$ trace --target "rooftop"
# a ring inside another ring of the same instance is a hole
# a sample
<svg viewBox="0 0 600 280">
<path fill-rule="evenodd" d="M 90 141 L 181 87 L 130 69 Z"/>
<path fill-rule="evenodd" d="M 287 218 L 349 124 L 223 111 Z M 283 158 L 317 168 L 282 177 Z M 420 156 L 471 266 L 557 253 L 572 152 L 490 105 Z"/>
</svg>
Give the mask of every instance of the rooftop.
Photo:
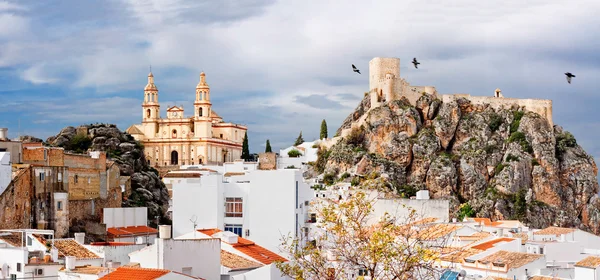
<svg viewBox="0 0 600 280">
<path fill-rule="evenodd" d="M 123 246 L 136 245 L 135 243 L 129 242 L 93 242 L 89 245 L 92 246 Z"/>
<path fill-rule="evenodd" d="M 54 247 L 56 247 L 59 252 L 59 257 L 69 256 L 73 256 L 79 259 L 96 259 L 100 257 L 77 242 L 73 239 L 54 239 Z"/>
<path fill-rule="evenodd" d="M 599 265 L 600 267 L 600 257 L 594 256 L 589 256 L 576 263 L 575 266 L 590 268 L 597 268 Z"/>
<path fill-rule="evenodd" d="M 450 224 L 437 224 L 423 228 L 419 232 L 418 230 L 418 235 L 419 239 L 424 240 L 435 240 L 448 235 L 451 233 L 456 231 L 462 228 L 462 226 Z"/>
<path fill-rule="evenodd" d="M 84 274 L 97 275 L 101 272 L 108 270 L 110 268 L 103 267 L 99 267 L 87 265 L 85 266 L 77 266 L 69 271 L 71 273 L 77 273 Z M 61 271 L 66 271 L 66 267 L 64 267 L 59 270 Z"/>
<path fill-rule="evenodd" d="M 513 268 L 517 268 L 521 267 L 538 259 L 543 257 L 545 255 L 537 254 L 531 254 L 527 253 L 515 252 L 501 250 L 495 253 L 478 260 L 478 262 L 483 264 L 490 263 L 502 263 L 506 265 L 509 269 Z"/>
<path fill-rule="evenodd" d="M 2 241 L 14 247 L 22 247 L 23 245 L 22 238 L 22 234 L 16 233 L 2 233 L 7 235 L 0 235 L 0 241 Z"/>
<path fill-rule="evenodd" d="M 549 227 L 535 232 L 532 234 L 537 235 L 559 235 L 571 233 L 575 231 L 577 229 L 573 228 L 572 228 L 552 227 Z"/>
<path fill-rule="evenodd" d="M 222 250 L 221 251 L 221 265 L 227 267 L 231 269 L 245 269 L 261 267 L 263 265 L 256 262 L 247 259 L 235 254 Z"/>
<path fill-rule="evenodd" d="M 116 227 L 108 228 L 107 231 L 110 237 L 115 238 L 131 236 L 137 236 L 149 234 L 158 234 L 158 230 L 147 226 L 131 226 L 127 227 Z"/>
<path fill-rule="evenodd" d="M 116 270 L 98 279 L 103 280 L 151 280 L 156 279 L 165 275 L 171 272 L 170 270 L 158 269 L 139 268 L 129 267 L 118 267 Z"/>
<path fill-rule="evenodd" d="M 453 252 L 440 257 L 442 261 L 452 262 L 456 262 L 456 263 L 460 262 L 465 258 L 481 253 L 484 250 L 470 248 L 466 248 L 464 249 L 460 248 Z"/>
<path fill-rule="evenodd" d="M 510 242 L 516 240 L 513 238 L 502 237 L 504 238 L 499 238 L 488 241 L 471 247 L 471 248 L 476 249 L 483 250 L 487 250 L 496 246 L 496 244 L 503 242 Z"/>
<path fill-rule="evenodd" d="M 287 262 L 288 260 L 267 249 L 264 248 L 247 239 L 238 236 L 238 243 L 230 244 L 233 248 L 263 264 L 268 265 L 274 262 L 279 261 Z M 219 229 L 201 229 L 197 231 L 210 236 L 222 231 Z"/>
</svg>

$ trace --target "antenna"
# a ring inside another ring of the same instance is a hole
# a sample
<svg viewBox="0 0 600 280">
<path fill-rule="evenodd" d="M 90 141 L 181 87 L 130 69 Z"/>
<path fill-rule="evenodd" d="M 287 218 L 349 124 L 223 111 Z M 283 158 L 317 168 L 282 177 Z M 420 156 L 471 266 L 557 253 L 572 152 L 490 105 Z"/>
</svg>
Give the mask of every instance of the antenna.
<svg viewBox="0 0 600 280">
<path fill-rule="evenodd" d="M 150 71 L 151 72 L 152 72 L 151 67 L 151 63 L 149 67 Z"/>
<path fill-rule="evenodd" d="M 193 226 L 194 238 L 196 235 L 197 219 L 197 218 L 196 214 L 195 216 L 194 214 L 190 220 L 192 222 Z"/>
</svg>

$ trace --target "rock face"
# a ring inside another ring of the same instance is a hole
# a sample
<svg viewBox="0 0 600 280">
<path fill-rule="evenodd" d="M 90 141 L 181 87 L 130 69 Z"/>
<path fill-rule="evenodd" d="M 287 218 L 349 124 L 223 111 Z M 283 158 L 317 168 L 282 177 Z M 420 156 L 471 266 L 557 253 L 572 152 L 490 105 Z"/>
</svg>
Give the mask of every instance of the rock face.
<svg viewBox="0 0 600 280">
<path fill-rule="evenodd" d="M 378 176 L 385 179 L 390 189 L 406 196 L 410 196 L 420 189 L 428 189 L 432 198 L 446 198 L 451 200 L 451 217 L 456 217 L 461 204 L 468 203 L 479 217 L 487 217 L 493 219 L 519 219 L 533 227 L 540 228 L 553 225 L 578 228 L 600 234 L 600 200 L 598 196 L 597 167 L 592 157 L 579 146 L 573 136 L 558 126 L 551 127 L 546 120 L 537 114 L 524 111 L 516 106 L 495 110 L 486 105 L 474 105 L 464 98 L 445 103 L 424 94 L 413 107 L 405 100 L 394 101 L 369 111 L 368 95 L 343 123 L 338 132 L 349 127 L 367 113 L 361 128 L 357 128 L 327 151 L 320 151 L 316 170 L 324 170 L 326 177 L 339 176 L 347 172 L 344 178 L 356 183 Z"/>
<path fill-rule="evenodd" d="M 52 146 L 62 147 L 68 150 L 84 153 L 88 150 L 102 151 L 106 151 L 109 158 L 118 164 L 122 176 L 131 176 L 131 180 L 132 194 L 123 201 L 122 207 L 148 207 L 148 217 L 151 222 L 157 221 L 153 218 L 160 215 L 162 223 L 169 223 L 166 213 L 168 206 L 169 195 L 166 187 L 158 176 L 158 171 L 148 165 L 147 161 L 143 152 L 143 147 L 130 135 L 120 131 L 115 125 L 110 124 L 108 125 L 101 124 L 99 125 L 85 125 L 78 127 L 67 127 L 61 130 L 58 135 L 49 137 L 46 142 Z"/>
</svg>

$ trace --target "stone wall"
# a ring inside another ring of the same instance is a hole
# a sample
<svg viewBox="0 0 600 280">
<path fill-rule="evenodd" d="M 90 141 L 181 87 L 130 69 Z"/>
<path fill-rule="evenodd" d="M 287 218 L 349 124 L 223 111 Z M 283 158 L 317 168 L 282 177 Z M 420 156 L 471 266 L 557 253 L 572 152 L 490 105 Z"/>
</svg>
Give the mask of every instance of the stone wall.
<svg viewBox="0 0 600 280">
<path fill-rule="evenodd" d="M 26 168 L 18 171 L 16 176 L 6 189 L 0 196 L 0 229 L 21 228 L 31 228 L 30 220 L 31 218 L 31 214 L 32 184 L 32 168 Z"/>
<path fill-rule="evenodd" d="M 113 188 L 108 191 L 106 199 L 97 198 L 84 200 L 69 200 L 69 216 L 70 232 L 76 232 L 83 231 L 94 240 L 104 240 L 106 233 L 106 227 L 102 224 L 103 218 L 103 208 L 120 208 L 122 204 L 122 198 L 121 187 L 117 188 Z"/>
<path fill-rule="evenodd" d="M 259 156 L 259 162 L 258 169 L 261 170 L 275 170 L 277 167 L 277 161 L 276 154 L 274 153 L 260 153 Z"/>
<path fill-rule="evenodd" d="M 509 98 L 486 96 L 472 96 L 468 94 L 447 94 L 442 96 L 442 100 L 444 103 L 453 101 L 459 98 L 465 98 L 471 101 L 472 104 L 478 105 L 489 104 L 493 109 L 508 108 L 514 105 L 521 107 L 526 111 L 535 112 L 546 119 L 551 127 L 553 126 L 552 113 L 552 100 L 538 99 L 527 99 Z"/>
<path fill-rule="evenodd" d="M 107 185 L 106 157 L 104 152 L 102 152 L 97 154 L 97 159 L 91 156 L 78 154 L 64 154 L 64 163 L 69 169 L 69 176 L 68 180 L 69 184 L 69 200 L 83 200 L 92 199 L 100 197 L 100 190 L 103 188 L 108 189 Z M 115 182 L 115 186 L 119 186 Z"/>
</svg>

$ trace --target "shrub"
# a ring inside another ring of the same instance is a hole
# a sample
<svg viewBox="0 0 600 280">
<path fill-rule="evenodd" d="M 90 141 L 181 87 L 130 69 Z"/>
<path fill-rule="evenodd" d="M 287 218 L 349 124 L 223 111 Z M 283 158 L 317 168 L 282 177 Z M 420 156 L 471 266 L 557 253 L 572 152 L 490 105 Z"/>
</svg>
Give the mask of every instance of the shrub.
<svg viewBox="0 0 600 280">
<path fill-rule="evenodd" d="M 497 148 L 496 145 L 487 145 L 484 147 L 484 151 L 488 154 L 492 154 L 495 149 Z"/>
<path fill-rule="evenodd" d="M 340 177 L 340 180 L 344 180 L 349 177 L 350 177 L 350 174 L 348 172 L 344 172 Z"/>
<path fill-rule="evenodd" d="M 540 165 L 537 159 L 533 158 L 532 160 L 531 158 L 531 162 L 532 166 L 536 166 Z"/>
<path fill-rule="evenodd" d="M 511 154 L 508 154 L 506 158 L 507 163 L 508 162 L 515 161 L 519 161 L 520 159 L 519 157 Z"/>
<path fill-rule="evenodd" d="M 335 181 L 335 174 L 331 173 L 326 173 L 325 175 L 324 173 L 323 180 L 324 184 L 330 186 L 328 185 L 332 185 Z"/>
<path fill-rule="evenodd" d="M 356 176 L 352 178 L 351 182 L 351 186 L 358 186 L 360 183 L 360 177 Z"/>
<path fill-rule="evenodd" d="M 286 169 L 295 169 L 297 168 L 293 165 L 289 165 L 291 166 L 287 166 Z"/>
<path fill-rule="evenodd" d="M 527 208 L 526 197 L 525 199 L 526 193 L 525 189 L 520 189 L 516 194 L 514 200 L 514 210 L 513 212 L 514 218 L 521 220 L 525 216 Z"/>
<path fill-rule="evenodd" d="M 346 143 L 350 145 L 358 146 L 362 146 L 364 142 L 365 134 L 364 127 L 362 126 L 359 128 L 355 128 L 357 127 L 352 128 L 352 129 L 350 133 L 346 138 Z"/>
<path fill-rule="evenodd" d="M 315 165 L 315 170 L 319 173 L 325 172 L 324 171 L 325 167 L 327 163 L 328 159 L 330 155 L 330 151 L 327 150 L 323 148 L 319 148 L 317 152 L 317 161 Z"/>
<path fill-rule="evenodd" d="M 68 145 L 67 150 L 69 150 L 73 151 L 77 153 L 83 153 L 87 151 L 91 145 L 92 144 L 92 140 L 88 137 L 86 135 L 80 134 L 76 134 L 70 141 Z"/>
<path fill-rule="evenodd" d="M 495 175 L 497 175 L 507 166 L 501 163 L 499 163 L 495 168 Z"/>
<path fill-rule="evenodd" d="M 289 158 L 290 157 L 295 157 L 293 158 L 300 157 L 302 155 L 298 150 L 294 149 L 292 151 L 291 149 L 288 153 Z"/>
<path fill-rule="evenodd" d="M 556 145 L 555 150 L 557 157 L 562 157 L 562 156 L 566 151 L 568 147 L 575 147 L 577 144 L 576 140 L 572 134 L 568 132 L 566 132 L 556 135 Z"/>
<path fill-rule="evenodd" d="M 461 205 L 458 212 L 458 220 L 461 221 L 466 217 L 475 217 L 476 213 L 472 208 L 468 202 Z"/>
<path fill-rule="evenodd" d="M 495 113 L 493 113 L 490 117 L 489 123 L 488 125 L 491 131 L 493 132 L 497 131 L 503 122 L 503 118 L 499 115 Z"/>
<path fill-rule="evenodd" d="M 513 120 L 510 126 L 510 132 L 511 134 L 517 131 L 520 125 L 520 121 L 522 118 L 524 114 L 524 112 L 522 111 L 514 111 L 513 114 Z"/>
<path fill-rule="evenodd" d="M 375 172 L 370 173 L 367 177 L 367 179 L 372 180 L 377 178 L 381 175 L 379 173 L 374 171 Z"/>
<path fill-rule="evenodd" d="M 512 133 L 511 134 L 508 140 L 509 143 L 516 142 L 520 144 L 523 150 L 527 152 L 528 153 L 532 153 L 533 149 L 522 132 L 516 131 Z"/>
<path fill-rule="evenodd" d="M 398 188 L 398 192 L 402 197 L 406 197 L 408 198 L 416 195 L 418 189 L 411 185 L 403 185 Z"/>
</svg>

